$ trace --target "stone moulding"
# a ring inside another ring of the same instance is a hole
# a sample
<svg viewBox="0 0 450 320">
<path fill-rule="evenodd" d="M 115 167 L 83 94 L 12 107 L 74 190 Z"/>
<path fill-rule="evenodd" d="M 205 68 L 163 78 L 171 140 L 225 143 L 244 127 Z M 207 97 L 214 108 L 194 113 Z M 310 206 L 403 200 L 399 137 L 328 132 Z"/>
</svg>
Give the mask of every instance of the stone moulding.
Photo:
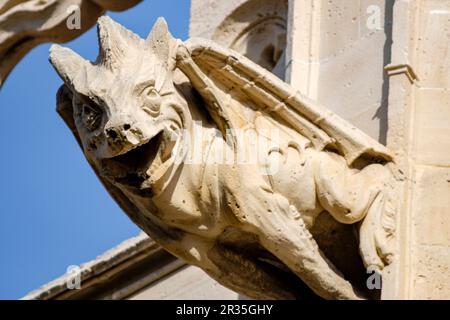
<svg viewBox="0 0 450 320">
<path fill-rule="evenodd" d="M 419 80 L 416 73 L 414 71 L 412 67 L 408 64 L 390 64 L 385 67 L 385 70 L 389 76 L 397 75 L 399 74 L 403 74 L 407 77 L 411 84 Z"/>
<path fill-rule="evenodd" d="M 252 298 L 289 299 L 319 296 L 328 299 L 363 299 L 371 296 L 363 285 L 351 281 L 338 262 L 358 250 L 365 267 L 380 271 L 393 260 L 392 238 L 395 232 L 395 179 L 392 174 L 393 161 L 389 150 L 327 109 L 308 99 L 270 72 L 238 53 L 205 39 L 193 39 L 183 42 L 172 37 L 163 18 L 158 21 L 145 41 L 107 17 L 100 17 L 99 22 L 100 55 L 96 62 L 88 62 L 71 50 L 54 45 L 49 59 L 64 82 L 57 95 L 57 110 L 74 134 L 88 161 L 106 188 L 133 221 L 165 249 L 190 264 L 197 266 L 226 287 Z M 345 241 L 360 248 L 345 251 L 336 259 L 326 254 L 328 246 L 343 239 L 333 239 L 326 217 L 341 225 L 354 225 L 359 237 L 352 238 L 353 231 L 347 229 Z M 261 161 L 251 162 L 239 156 L 255 152 Z M 231 152 L 231 163 L 215 158 L 223 152 Z M 191 155 L 201 160 L 188 162 Z M 268 135 L 266 131 L 276 132 L 277 137 Z M 316 228 L 322 229 L 320 236 L 314 232 Z M 321 236 L 328 237 L 328 242 L 320 241 Z M 249 149 L 257 141 L 258 149 Z"/>
<path fill-rule="evenodd" d="M 48 42 L 54 42 L 58 43 L 70 41 L 77 37 L 95 25 L 97 18 L 103 14 L 106 10 L 119 11 L 125 10 L 132 7 L 142 0 L 121 1 L 123 0 L 0 0 L 0 88 L 17 63 L 32 49 L 40 44 Z M 80 28 L 69 29 L 67 25 L 67 21 L 74 13 L 74 8 L 78 8 L 80 16 Z"/>
<path fill-rule="evenodd" d="M 23 300 L 53 300 L 94 299 L 110 299 L 114 300 L 125 299 L 137 292 L 185 266 L 184 262 L 172 256 L 144 234 L 141 234 L 125 241 L 116 247 L 106 252 L 92 261 L 80 265 L 78 273 L 80 282 L 81 290 L 74 290 L 69 288 L 68 284 L 73 274 L 67 274 L 62 276 L 21 298 Z M 143 269 L 145 273 L 141 275 Z"/>
</svg>

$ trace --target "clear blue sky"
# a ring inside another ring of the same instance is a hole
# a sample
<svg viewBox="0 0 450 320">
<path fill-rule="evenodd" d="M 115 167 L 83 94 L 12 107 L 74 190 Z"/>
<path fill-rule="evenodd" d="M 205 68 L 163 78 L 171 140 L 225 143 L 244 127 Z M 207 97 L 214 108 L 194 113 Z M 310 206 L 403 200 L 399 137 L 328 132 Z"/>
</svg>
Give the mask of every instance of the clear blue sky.
<svg viewBox="0 0 450 320">
<path fill-rule="evenodd" d="M 15 299 L 65 273 L 68 266 L 88 261 L 126 239 L 136 235 L 139 231 L 107 194 L 88 165 L 74 139 L 55 111 L 55 93 L 62 83 L 48 62 L 49 44 L 36 47 L 15 69 L 0 92 L 0 146 L 0 284 L 0 299 Z M 107 14 L 142 37 L 146 37 L 157 17 L 165 16 L 173 35 L 182 39 L 187 39 L 190 0 L 144 0 L 141 4 L 125 12 Z M 81 37 L 65 45 L 73 49 L 86 58 L 94 61 L 98 52 L 96 32 L 94 28 Z"/>
</svg>

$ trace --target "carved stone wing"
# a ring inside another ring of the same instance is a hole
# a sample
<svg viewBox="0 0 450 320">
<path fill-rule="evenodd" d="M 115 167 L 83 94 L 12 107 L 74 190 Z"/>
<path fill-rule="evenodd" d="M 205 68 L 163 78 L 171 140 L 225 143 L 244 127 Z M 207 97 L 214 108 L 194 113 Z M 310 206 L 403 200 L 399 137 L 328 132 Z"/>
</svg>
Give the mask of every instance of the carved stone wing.
<svg viewBox="0 0 450 320">
<path fill-rule="evenodd" d="M 317 150 L 332 149 L 342 154 L 350 166 L 358 159 L 365 159 L 371 162 L 383 162 L 392 160 L 392 156 L 386 148 L 357 128 L 325 108 L 312 101 L 268 71 L 240 54 L 206 39 L 193 38 L 180 45 L 177 66 L 190 78 L 191 82 L 207 102 L 209 110 L 221 130 L 233 126 L 233 119 L 226 107 L 216 95 L 221 91 L 227 92 L 238 89 L 243 97 L 252 100 L 257 107 L 275 120 L 295 130 L 310 140 Z"/>
</svg>

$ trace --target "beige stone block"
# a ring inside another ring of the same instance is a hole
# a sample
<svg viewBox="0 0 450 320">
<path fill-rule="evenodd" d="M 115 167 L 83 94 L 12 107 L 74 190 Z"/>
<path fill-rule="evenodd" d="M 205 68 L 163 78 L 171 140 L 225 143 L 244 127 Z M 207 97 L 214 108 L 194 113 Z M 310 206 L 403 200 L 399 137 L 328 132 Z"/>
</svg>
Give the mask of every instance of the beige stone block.
<svg viewBox="0 0 450 320">
<path fill-rule="evenodd" d="M 383 121 L 385 121 L 387 111 L 386 106 L 382 106 L 383 92 L 383 54 L 384 35 L 375 33 L 372 37 L 363 39 L 355 43 L 349 48 L 338 55 L 331 57 L 327 60 L 321 63 L 319 81 L 319 88 L 318 101 L 332 110 L 359 128 L 364 128 L 365 132 L 375 139 L 379 139 L 381 132 L 386 130 Z M 384 111 L 379 109 L 384 107 Z"/>
<path fill-rule="evenodd" d="M 423 7 L 421 10 L 419 31 L 420 35 L 417 40 L 417 47 L 416 49 L 417 57 L 420 62 L 417 67 L 417 71 L 421 87 L 444 88 L 450 88 L 450 1 L 446 0 L 430 0 L 423 2 Z"/>
<path fill-rule="evenodd" d="M 332 1 L 321 1 L 321 51 L 320 56 L 321 60 L 337 54 L 347 49 L 360 39 L 363 39 L 378 34 L 384 35 L 385 0 L 378 0 L 374 1 L 364 0 L 353 2 L 338 0 Z"/>
<path fill-rule="evenodd" d="M 450 246 L 450 168 L 421 166 L 417 168 L 415 193 L 416 195 L 415 201 L 413 206 L 414 210 L 414 214 L 413 218 L 415 233 L 415 243 L 423 245 L 437 245 Z"/>
<path fill-rule="evenodd" d="M 450 166 L 450 152 L 443 152 L 450 150 L 450 91 L 437 89 L 420 89 L 417 94 L 415 122 L 416 120 L 416 128 L 412 134 L 415 135 L 415 154 L 419 162 L 424 164 L 444 166 Z"/>
<path fill-rule="evenodd" d="M 321 59 L 334 55 L 355 41 L 359 38 L 359 20 L 360 16 L 359 11 L 359 5 L 357 6 L 347 1 L 321 1 L 321 13 L 322 17 L 321 22 Z"/>
<path fill-rule="evenodd" d="M 422 245 L 417 248 L 416 253 L 416 271 L 413 285 L 414 287 L 412 299 L 442 299 L 447 300 L 450 296 L 450 285 L 448 287 L 450 259 L 450 248 L 443 246 L 426 246 Z"/>
</svg>

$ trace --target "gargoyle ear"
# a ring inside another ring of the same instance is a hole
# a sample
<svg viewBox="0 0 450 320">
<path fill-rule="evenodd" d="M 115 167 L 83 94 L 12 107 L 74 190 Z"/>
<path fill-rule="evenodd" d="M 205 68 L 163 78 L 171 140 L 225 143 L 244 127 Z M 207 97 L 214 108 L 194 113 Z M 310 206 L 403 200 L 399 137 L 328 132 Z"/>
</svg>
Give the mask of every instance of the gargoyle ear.
<svg viewBox="0 0 450 320">
<path fill-rule="evenodd" d="M 58 45 L 53 45 L 50 50 L 50 62 L 53 66 L 59 75 L 66 84 L 73 88 L 77 87 L 77 83 L 76 83 L 78 75 L 82 72 L 87 73 L 90 68 L 93 66 L 87 61 L 69 48 L 65 48 Z M 83 85 L 80 82 L 79 85 Z"/>
<path fill-rule="evenodd" d="M 177 41 L 171 34 L 168 29 L 168 25 L 164 18 L 159 17 L 153 27 L 146 41 L 146 43 L 150 50 L 157 56 L 160 61 L 165 63 L 170 68 L 169 64 L 172 57 L 173 50 L 176 45 Z"/>
<path fill-rule="evenodd" d="M 81 148 L 81 140 L 75 125 L 74 117 L 73 112 L 73 106 L 72 102 L 73 94 L 69 88 L 66 85 L 62 85 L 59 89 L 56 96 L 56 111 L 65 122 L 75 137 Z"/>
<path fill-rule="evenodd" d="M 129 45 L 139 46 L 143 41 L 140 37 L 116 22 L 107 16 L 103 16 L 98 19 L 98 37 L 100 50 L 99 61 L 102 64 L 111 69 L 118 64 L 119 64 L 129 49 Z"/>
</svg>

